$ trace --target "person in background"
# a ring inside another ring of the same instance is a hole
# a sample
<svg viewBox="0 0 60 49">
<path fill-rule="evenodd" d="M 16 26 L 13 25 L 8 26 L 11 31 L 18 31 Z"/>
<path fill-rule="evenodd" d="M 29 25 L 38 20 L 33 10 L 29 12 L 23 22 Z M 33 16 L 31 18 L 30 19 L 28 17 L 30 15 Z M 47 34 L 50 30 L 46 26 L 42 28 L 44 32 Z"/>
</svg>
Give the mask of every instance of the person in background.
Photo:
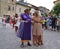
<svg viewBox="0 0 60 49">
<path fill-rule="evenodd" d="M 46 23 L 47 29 L 50 29 L 50 17 L 51 17 L 49 13 L 46 19 Z"/>
<path fill-rule="evenodd" d="M 12 27 L 12 18 L 11 16 L 9 22 Z"/>
<path fill-rule="evenodd" d="M 47 28 L 46 25 L 46 19 L 43 19 L 43 21 L 42 28 L 46 29 Z"/>
<path fill-rule="evenodd" d="M 15 20 L 15 16 L 13 14 L 12 21 L 12 27 L 13 29 L 15 24 L 16 24 Z"/>
<path fill-rule="evenodd" d="M 3 26 L 6 26 L 6 16 L 4 15 L 2 19 L 3 22 Z"/>
<path fill-rule="evenodd" d="M 19 23 L 19 19 L 18 14 L 15 14 L 15 23 L 17 23 L 13 26 L 15 26 L 15 32 L 17 32 L 19 25 L 20 21 Z"/>
<path fill-rule="evenodd" d="M 0 24 L 2 24 L 2 17 L 0 15 Z"/>
<path fill-rule="evenodd" d="M 54 16 L 52 16 L 52 30 L 55 31 L 56 29 L 56 24 L 57 18 Z"/>
<path fill-rule="evenodd" d="M 10 17 L 11 16 L 7 16 L 6 19 L 6 23 L 9 23 Z"/>
<path fill-rule="evenodd" d="M 57 19 L 57 31 L 60 31 L 60 13 Z"/>
<path fill-rule="evenodd" d="M 32 31 L 33 37 L 33 44 L 36 45 L 43 45 L 43 37 L 42 24 L 42 17 L 40 16 L 38 11 L 35 11 L 34 15 L 32 19 L 33 23 L 33 27 Z"/>
<path fill-rule="evenodd" d="M 18 37 L 21 38 L 21 43 L 22 41 L 21 47 L 24 47 L 25 46 L 24 43 L 27 43 L 28 46 L 31 46 L 30 42 L 31 40 L 31 19 L 30 10 L 29 9 L 25 9 L 24 13 L 25 12 L 26 13 L 21 14 L 20 19 L 20 24 L 17 34 Z"/>
</svg>

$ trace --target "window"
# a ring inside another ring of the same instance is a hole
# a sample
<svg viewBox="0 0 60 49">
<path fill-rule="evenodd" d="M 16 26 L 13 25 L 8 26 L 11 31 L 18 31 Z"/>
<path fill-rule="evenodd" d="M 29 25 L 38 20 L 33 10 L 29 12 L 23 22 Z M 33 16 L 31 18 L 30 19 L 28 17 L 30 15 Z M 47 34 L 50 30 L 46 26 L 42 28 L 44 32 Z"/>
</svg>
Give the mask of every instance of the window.
<svg viewBox="0 0 60 49">
<path fill-rule="evenodd" d="M 12 10 L 11 9 L 9 5 L 8 7 L 8 11 Z"/>
<path fill-rule="evenodd" d="M 21 8 L 19 8 L 19 12 L 21 12 Z"/>
<path fill-rule="evenodd" d="M 13 0 L 12 1 L 13 3 Z"/>
<path fill-rule="evenodd" d="M 14 12 L 14 7 L 12 9 Z"/>
</svg>

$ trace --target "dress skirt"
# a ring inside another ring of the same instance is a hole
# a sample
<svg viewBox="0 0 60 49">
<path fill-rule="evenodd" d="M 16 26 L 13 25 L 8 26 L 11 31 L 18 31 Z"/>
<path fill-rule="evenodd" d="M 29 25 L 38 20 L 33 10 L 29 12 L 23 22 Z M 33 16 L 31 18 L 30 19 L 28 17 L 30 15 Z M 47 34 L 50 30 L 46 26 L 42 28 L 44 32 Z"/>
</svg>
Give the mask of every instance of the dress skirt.
<svg viewBox="0 0 60 49">
<path fill-rule="evenodd" d="M 29 21 L 30 22 L 25 23 L 27 22 L 21 22 L 18 30 L 17 36 L 20 38 L 22 39 L 20 40 L 31 40 L 31 22 Z"/>
</svg>

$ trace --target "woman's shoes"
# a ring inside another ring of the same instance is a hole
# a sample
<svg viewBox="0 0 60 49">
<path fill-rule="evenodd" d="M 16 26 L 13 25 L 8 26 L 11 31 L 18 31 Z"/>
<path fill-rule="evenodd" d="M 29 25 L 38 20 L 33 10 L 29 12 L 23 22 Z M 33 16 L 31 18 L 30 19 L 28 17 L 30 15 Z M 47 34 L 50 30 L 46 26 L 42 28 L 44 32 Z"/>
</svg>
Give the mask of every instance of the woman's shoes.
<svg viewBox="0 0 60 49">
<path fill-rule="evenodd" d="M 21 44 L 21 46 L 19 47 L 23 48 L 25 46 Z"/>
<path fill-rule="evenodd" d="M 44 44 L 41 42 L 39 43 L 35 43 L 37 44 L 33 43 L 34 46 L 40 46 Z M 26 44 L 25 46 L 22 42 L 21 47 L 21 48 L 26 47 Z M 27 46 L 32 46 L 31 45 L 28 41 Z"/>
<path fill-rule="evenodd" d="M 24 43 L 22 42 L 23 43 L 19 46 L 22 48 L 24 47 Z"/>
<path fill-rule="evenodd" d="M 30 46 L 32 45 L 28 42 L 28 44 L 26 45 Z"/>
<path fill-rule="evenodd" d="M 24 43 L 22 41 L 21 48 L 29 46 L 31 46 L 31 45 L 28 41 L 27 45 L 24 45 Z"/>
<path fill-rule="evenodd" d="M 39 45 L 39 46 L 44 44 L 42 42 L 37 44 Z"/>
</svg>

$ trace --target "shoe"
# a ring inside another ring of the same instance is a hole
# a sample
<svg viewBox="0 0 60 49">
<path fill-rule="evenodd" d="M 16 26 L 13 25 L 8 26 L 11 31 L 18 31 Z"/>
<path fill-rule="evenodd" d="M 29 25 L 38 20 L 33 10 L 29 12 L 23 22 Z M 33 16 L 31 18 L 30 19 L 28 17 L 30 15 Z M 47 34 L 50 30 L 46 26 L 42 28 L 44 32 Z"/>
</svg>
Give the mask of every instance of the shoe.
<svg viewBox="0 0 60 49">
<path fill-rule="evenodd" d="M 28 46 L 32 46 L 31 45 L 28 41 Z"/>
<path fill-rule="evenodd" d="M 24 46 L 23 41 L 22 44 L 20 46 L 22 49 Z"/>
<path fill-rule="evenodd" d="M 38 45 L 43 45 L 42 41 L 41 43 L 38 43 Z"/>
<path fill-rule="evenodd" d="M 42 41 L 41 44 L 42 45 L 43 45 Z"/>
<path fill-rule="evenodd" d="M 22 44 L 19 46 L 22 48 L 25 46 Z"/>
</svg>

